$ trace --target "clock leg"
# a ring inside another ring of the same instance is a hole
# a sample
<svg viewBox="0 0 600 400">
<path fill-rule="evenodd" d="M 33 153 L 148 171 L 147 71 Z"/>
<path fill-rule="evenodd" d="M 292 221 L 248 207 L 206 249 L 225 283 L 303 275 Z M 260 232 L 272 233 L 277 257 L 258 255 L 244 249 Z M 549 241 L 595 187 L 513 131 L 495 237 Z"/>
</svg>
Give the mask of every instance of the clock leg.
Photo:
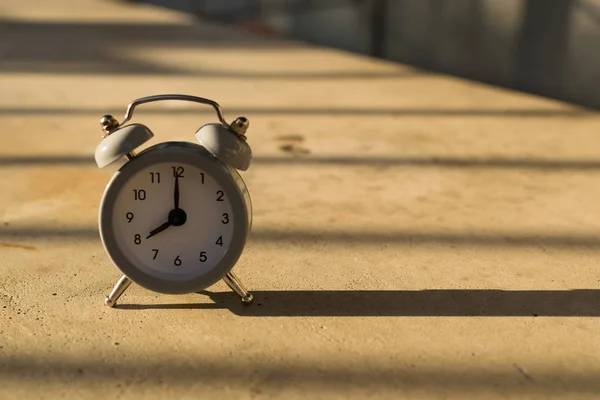
<svg viewBox="0 0 600 400">
<path fill-rule="evenodd" d="M 251 304 L 253 300 L 253 295 L 247 291 L 244 286 L 233 272 L 229 272 L 223 279 L 228 286 L 239 296 L 240 296 L 241 300 L 244 304 Z"/>
<path fill-rule="evenodd" d="M 133 282 L 124 275 L 118 280 L 118 281 L 109 295 L 105 299 L 105 304 L 110 307 L 114 307 L 116 303 L 119 298 L 131 284 Z"/>
</svg>

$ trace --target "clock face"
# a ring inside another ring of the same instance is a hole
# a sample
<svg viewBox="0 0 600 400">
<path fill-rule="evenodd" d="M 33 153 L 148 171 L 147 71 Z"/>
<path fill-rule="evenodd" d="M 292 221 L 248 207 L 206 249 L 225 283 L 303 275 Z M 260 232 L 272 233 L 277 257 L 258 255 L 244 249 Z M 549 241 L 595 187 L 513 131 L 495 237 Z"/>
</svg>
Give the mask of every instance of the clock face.
<svg viewBox="0 0 600 400">
<path fill-rule="evenodd" d="M 245 238 L 240 242 L 240 225 L 246 225 L 246 216 L 240 209 L 240 196 L 231 180 L 219 178 L 218 168 L 204 168 L 202 163 L 186 162 L 186 157 L 161 156 L 156 150 L 154 157 L 150 155 L 140 164 L 136 158 L 130 162 L 136 168 L 129 168 L 110 184 L 101 208 L 101 231 L 106 248 L 115 262 L 126 275 L 146 287 L 163 292 L 186 292 L 186 290 L 174 288 L 164 289 L 163 285 L 175 285 L 200 279 L 212 275 L 219 278 L 231 268 L 237 259 L 245 242 Z"/>
<path fill-rule="evenodd" d="M 222 258 L 231 240 L 235 220 L 230 201 L 222 187 L 205 171 L 191 165 L 179 163 L 161 163 L 141 169 L 122 186 L 115 203 L 113 219 L 114 234 L 123 252 L 148 273 L 159 272 L 188 279 L 190 275 L 203 273 L 213 268 Z"/>
</svg>

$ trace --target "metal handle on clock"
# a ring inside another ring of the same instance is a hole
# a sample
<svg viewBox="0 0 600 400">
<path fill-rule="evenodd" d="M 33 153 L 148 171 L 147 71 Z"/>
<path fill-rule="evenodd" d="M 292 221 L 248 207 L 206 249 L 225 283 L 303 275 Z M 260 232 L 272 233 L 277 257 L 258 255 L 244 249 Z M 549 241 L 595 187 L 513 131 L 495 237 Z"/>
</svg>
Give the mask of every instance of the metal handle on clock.
<svg viewBox="0 0 600 400">
<path fill-rule="evenodd" d="M 224 119 L 220 105 L 216 102 L 212 100 L 195 96 L 175 94 L 166 94 L 162 95 L 156 95 L 140 98 L 135 100 L 129 104 L 123 121 L 119 124 L 118 128 L 122 126 L 132 118 L 135 107 L 142 104 L 159 101 L 172 100 L 177 100 L 195 102 L 212 106 L 216 112 L 219 120 L 225 127 L 230 128 L 229 124 Z"/>
</svg>

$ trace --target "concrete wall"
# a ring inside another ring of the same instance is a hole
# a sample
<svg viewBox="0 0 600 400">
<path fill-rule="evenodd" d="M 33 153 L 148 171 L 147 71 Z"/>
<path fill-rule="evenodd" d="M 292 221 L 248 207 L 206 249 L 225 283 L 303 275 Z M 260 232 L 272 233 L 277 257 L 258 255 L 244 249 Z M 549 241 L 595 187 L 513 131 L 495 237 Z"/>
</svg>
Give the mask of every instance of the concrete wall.
<svg viewBox="0 0 600 400">
<path fill-rule="evenodd" d="M 424 67 L 479 79 L 492 80 L 502 84 L 511 84 L 514 76 L 514 57 L 522 13 L 520 1 L 510 0 L 443 1 L 433 0 L 407 1 L 389 1 L 388 32 L 385 57 L 392 59 L 418 65 Z"/>
<path fill-rule="evenodd" d="M 188 9 L 201 15 L 227 21 L 258 21 L 279 33 L 314 43 L 382 57 L 417 66 L 553 97 L 593 107 L 600 108 L 600 0 L 311 0 L 177 0 L 148 0 L 155 3 L 167 3 Z"/>
<path fill-rule="evenodd" d="M 391 59 L 409 63 L 440 71 L 485 81 L 600 108 L 600 0 L 450 0 L 397 0 L 390 2 L 387 24 L 389 34 L 385 57 Z"/>
</svg>

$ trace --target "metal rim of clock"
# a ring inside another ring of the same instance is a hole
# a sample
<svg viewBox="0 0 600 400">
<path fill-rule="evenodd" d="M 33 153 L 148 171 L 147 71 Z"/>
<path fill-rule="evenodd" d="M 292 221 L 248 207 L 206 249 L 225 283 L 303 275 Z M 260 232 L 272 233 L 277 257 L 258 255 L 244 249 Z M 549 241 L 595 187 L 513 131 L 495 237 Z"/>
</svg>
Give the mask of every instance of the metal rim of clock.
<svg viewBox="0 0 600 400">
<path fill-rule="evenodd" d="M 228 168 L 205 149 L 199 145 L 187 142 L 165 142 L 153 146 L 146 149 L 118 170 L 107 185 L 100 207 L 99 222 L 101 240 L 109 256 L 122 273 L 141 286 L 156 292 L 168 294 L 180 294 L 197 292 L 210 286 L 222 279 L 234 266 L 243 252 L 250 227 L 249 211 L 242 192 L 246 186 L 240 176 L 238 183 L 245 186 L 240 188 Z M 230 244 L 219 262 L 207 273 L 186 281 L 168 280 L 168 274 L 161 274 L 167 279 L 162 279 L 160 272 L 154 276 L 146 273 L 138 268 L 123 252 L 113 233 L 113 207 L 123 184 L 140 170 L 157 163 L 174 161 L 193 165 L 205 171 L 217 180 L 229 197 L 233 213 L 235 217 L 234 228 Z"/>
</svg>

